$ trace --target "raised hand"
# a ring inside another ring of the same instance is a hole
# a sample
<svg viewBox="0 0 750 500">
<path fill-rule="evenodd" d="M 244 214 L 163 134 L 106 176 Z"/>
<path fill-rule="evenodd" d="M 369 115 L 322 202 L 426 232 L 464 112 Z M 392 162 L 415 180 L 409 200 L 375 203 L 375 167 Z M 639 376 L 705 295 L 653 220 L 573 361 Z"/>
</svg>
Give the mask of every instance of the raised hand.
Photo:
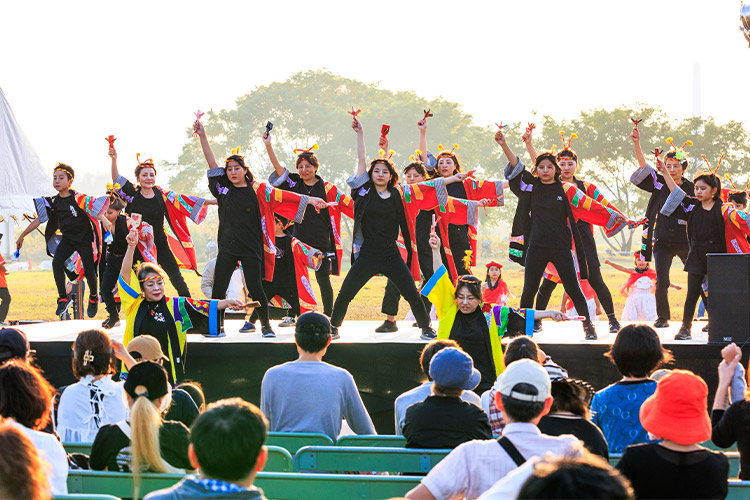
<svg viewBox="0 0 750 500">
<path fill-rule="evenodd" d="M 389 151 L 389 142 L 387 138 L 382 136 L 379 139 L 378 143 L 379 147 L 385 151 Z"/>
<path fill-rule="evenodd" d="M 108 151 L 108 155 L 113 159 L 116 160 L 117 158 L 117 153 L 114 147 L 109 147 Z"/>
<path fill-rule="evenodd" d="M 417 125 L 420 130 L 426 130 L 427 126 L 427 121 L 425 117 L 417 122 Z"/>
<path fill-rule="evenodd" d="M 741 356 L 742 352 L 740 348 L 734 343 L 730 343 L 721 350 L 721 356 L 725 362 L 730 363 L 734 360 L 735 356 L 739 354 Z"/>
<path fill-rule="evenodd" d="M 264 144 L 268 145 L 272 143 L 270 134 L 268 131 L 264 131 L 264 132 L 262 135 L 262 140 Z"/>
<path fill-rule="evenodd" d="M 501 146 L 503 146 L 506 144 L 506 140 L 502 131 L 503 130 L 497 130 L 494 137 L 496 143 Z"/>
<path fill-rule="evenodd" d="M 139 234 L 137 229 L 131 229 L 127 236 L 126 237 L 126 241 L 129 247 L 136 247 L 139 241 Z"/>
<path fill-rule="evenodd" d="M 203 124 L 198 120 L 196 120 L 193 125 L 194 133 L 199 135 L 200 136 L 205 136 L 205 130 Z"/>
<path fill-rule="evenodd" d="M 635 143 L 639 143 L 640 139 L 640 132 L 637 126 L 633 128 L 631 132 L 630 137 L 634 144 Z"/>
<path fill-rule="evenodd" d="M 439 237 L 438 237 L 434 227 L 431 230 L 429 241 L 429 244 L 433 251 L 434 250 L 438 250 L 440 246 L 440 241 Z"/>
<path fill-rule="evenodd" d="M 352 125 L 352 129 L 358 134 L 362 133 L 363 129 L 360 121 L 355 117 L 353 120 Z"/>
</svg>

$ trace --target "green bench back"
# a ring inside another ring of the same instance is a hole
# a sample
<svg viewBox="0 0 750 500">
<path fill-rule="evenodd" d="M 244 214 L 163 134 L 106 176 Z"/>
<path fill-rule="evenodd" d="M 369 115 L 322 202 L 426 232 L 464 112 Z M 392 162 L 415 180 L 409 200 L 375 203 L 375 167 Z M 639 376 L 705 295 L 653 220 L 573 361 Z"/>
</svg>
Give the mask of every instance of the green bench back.
<svg viewBox="0 0 750 500">
<path fill-rule="evenodd" d="M 67 453 L 79 453 L 87 455 L 91 455 L 91 448 L 93 443 L 63 443 L 64 448 Z"/>
<path fill-rule="evenodd" d="M 729 478 L 736 478 L 739 476 L 740 466 L 740 457 L 738 452 L 728 452 L 724 451 L 725 455 L 729 458 Z M 614 467 L 616 466 L 623 454 L 610 454 L 609 461 L 610 465 Z"/>
<path fill-rule="evenodd" d="M 742 481 L 734 479 L 730 479 L 729 482 L 728 494 L 725 500 L 747 500 L 750 496 L 750 481 Z"/>
<path fill-rule="evenodd" d="M 288 451 L 293 455 L 301 448 L 305 446 L 333 446 L 334 444 L 330 437 L 321 433 L 308 433 L 274 432 L 269 432 L 266 445 L 282 447 Z"/>
<path fill-rule="evenodd" d="M 120 498 L 111 495 L 103 494 L 69 494 L 65 495 L 55 495 L 51 498 L 54 500 L 120 500 Z"/>
<path fill-rule="evenodd" d="M 329 472 L 347 472 L 351 471 L 366 472 L 417 473 L 427 473 L 452 450 L 437 450 L 394 448 L 351 447 L 333 447 L 311 446 L 302 448 L 295 454 L 294 463 L 294 470 L 298 472 L 312 471 Z"/>
<path fill-rule="evenodd" d="M 338 439 L 335 446 L 358 447 L 379 447 L 404 448 L 406 444 L 406 440 L 403 436 L 391 435 L 353 435 L 349 436 L 344 436 Z"/>
</svg>

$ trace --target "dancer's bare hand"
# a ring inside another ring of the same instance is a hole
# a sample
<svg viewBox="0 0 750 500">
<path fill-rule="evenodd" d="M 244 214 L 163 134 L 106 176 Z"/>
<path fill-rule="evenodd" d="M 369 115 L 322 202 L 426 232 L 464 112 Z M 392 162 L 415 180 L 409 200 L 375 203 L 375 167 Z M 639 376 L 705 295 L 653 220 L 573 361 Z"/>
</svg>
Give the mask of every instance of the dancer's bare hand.
<svg viewBox="0 0 750 500">
<path fill-rule="evenodd" d="M 385 151 L 388 151 L 389 142 L 387 138 L 381 136 L 379 139 L 378 143 L 379 147 Z"/>
<path fill-rule="evenodd" d="M 193 125 L 194 130 L 194 134 L 195 133 L 202 137 L 205 136 L 205 132 L 204 125 L 198 120 L 196 120 Z"/>
<path fill-rule="evenodd" d="M 427 124 L 427 120 L 423 118 L 417 122 L 417 125 L 420 130 L 421 131 L 425 130 L 426 132 Z"/>
<path fill-rule="evenodd" d="M 266 131 L 265 130 L 262 136 L 262 140 L 264 144 L 268 145 L 272 143 L 271 138 L 270 132 Z"/>
<path fill-rule="evenodd" d="M 363 130 L 361 122 L 356 118 L 354 118 L 352 124 L 352 129 L 358 134 L 363 133 Z"/>
<path fill-rule="evenodd" d="M 734 343 L 730 343 L 721 350 L 721 355 L 724 361 L 730 364 L 738 353 L 741 357 L 742 352 L 740 348 Z"/>
<path fill-rule="evenodd" d="M 430 234 L 429 243 L 429 244 L 432 250 L 438 250 L 440 245 L 440 240 L 434 228 L 433 227 Z"/>
<path fill-rule="evenodd" d="M 567 319 L 566 315 L 559 311 L 549 311 L 549 317 L 555 321 L 563 321 Z"/>
<path fill-rule="evenodd" d="M 126 237 L 126 241 L 129 247 L 136 247 L 139 241 L 139 237 L 138 230 L 136 229 L 131 229 L 127 236 Z"/>
<path fill-rule="evenodd" d="M 114 147 L 110 147 L 108 151 L 108 155 L 113 159 L 116 160 L 117 158 L 117 153 Z"/>
<path fill-rule="evenodd" d="M 719 364 L 718 369 L 719 383 L 730 383 L 732 378 L 734 375 L 737 364 L 740 362 L 741 357 L 741 353 L 737 353 L 732 359 L 731 362 L 723 361 Z"/>
<path fill-rule="evenodd" d="M 640 140 L 640 132 L 638 128 L 634 127 L 631 132 L 630 136 L 633 143 L 638 144 Z"/>
<path fill-rule="evenodd" d="M 494 138 L 496 143 L 501 146 L 505 145 L 506 144 L 506 140 L 502 131 L 503 130 L 498 130 L 495 134 Z"/>
</svg>

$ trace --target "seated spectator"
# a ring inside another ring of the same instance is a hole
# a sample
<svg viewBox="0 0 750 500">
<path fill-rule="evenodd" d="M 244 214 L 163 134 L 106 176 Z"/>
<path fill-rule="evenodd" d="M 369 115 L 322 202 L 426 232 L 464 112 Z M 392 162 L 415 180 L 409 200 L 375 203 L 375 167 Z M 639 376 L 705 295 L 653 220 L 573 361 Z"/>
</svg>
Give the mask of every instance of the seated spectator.
<svg viewBox="0 0 750 500">
<path fill-rule="evenodd" d="M 420 366 L 428 381 L 402 394 L 397 397 L 394 404 L 395 422 L 395 431 L 396 435 L 402 435 L 405 417 L 407 409 L 414 404 L 425 400 L 432 392 L 433 380 L 430 376 L 429 371 L 430 363 L 434 355 L 444 348 L 449 347 L 460 348 L 455 341 L 447 339 L 440 339 L 427 343 L 420 354 Z M 463 391 L 460 398 L 464 401 L 480 406 L 480 398 L 472 391 Z"/>
<path fill-rule="evenodd" d="M 8 327 L 0 329 L 0 364 L 12 359 L 19 359 L 23 361 L 29 361 L 32 353 L 26 335 L 19 329 Z"/>
<path fill-rule="evenodd" d="M 655 392 L 657 383 L 649 378 L 649 374 L 658 368 L 661 364 L 671 362 L 672 353 L 662 347 L 658 335 L 651 327 L 644 325 L 627 325 L 618 332 L 614 344 L 605 355 L 614 363 L 623 378 L 619 381 L 597 392 L 592 399 L 591 408 L 591 419 L 602 431 L 607 441 L 610 453 L 622 453 L 628 445 L 650 441 L 648 436 L 637 417 L 641 404 Z"/>
<path fill-rule="evenodd" d="M 0 498 L 21 498 L 39 500 L 50 500 L 49 485 L 45 472 L 45 465 L 34 445 L 28 437 L 10 421 L 0 419 L 0 469 Z"/>
<path fill-rule="evenodd" d="M 72 346 L 73 355 L 72 360 L 73 373 L 79 382 L 61 389 L 57 411 L 57 430 L 63 442 L 92 443 L 100 427 L 109 424 L 113 424 L 126 418 L 126 412 L 121 383 L 113 381 L 111 375 L 116 372 L 115 364 L 116 358 L 112 343 L 108 335 L 100 330 L 87 330 L 79 333 Z"/>
<path fill-rule="evenodd" d="M 589 405 L 595 391 L 591 385 L 581 380 L 566 378 L 560 378 L 551 380 L 551 390 L 553 398 L 553 403 L 549 413 L 540 420 L 538 427 L 543 434 L 558 436 L 564 434 L 570 434 L 576 436 L 589 451 L 605 459 L 609 459 L 608 445 L 600 429 L 589 421 Z"/>
<path fill-rule="evenodd" d="M 239 398 L 220 400 L 210 405 L 207 409 L 196 421 L 191 430 L 190 444 L 188 452 L 192 466 L 199 471 L 198 476 L 189 476 L 170 488 L 153 492 L 146 496 L 145 500 L 168 500 L 190 498 L 215 498 L 264 500 L 263 491 L 253 485 L 256 476 L 263 468 L 267 459 L 267 451 L 263 445 L 267 437 L 267 423 L 265 418 L 257 407 Z"/>
<path fill-rule="evenodd" d="M 198 409 L 201 414 L 205 409 L 206 405 L 205 402 L 205 396 L 202 385 L 196 381 L 188 381 L 182 383 L 177 386 L 177 389 L 182 390 L 188 393 L 191 397 L 198 408 Z"/>
<path fill-rule="evenodd" d="M 486 413 L 478 406 L 461 400 L 461 394 L 465 391 L 472 391 L 479 383 L 482 375 L 474 367 L 470 356 L 458 348 L 449 347 L 439 351 L 431 360 L 429 371 L 434 383 L 432 387 L 432 395 L 408 408 L 405 416 L 404 435 L 407 439 L 406 448 L 452 449 L 465 442 L 475 439 L 491 439 L 492 435 Z"/>
<path fill-rule="evenodd" d="M 552 404 L 550 377 L 538 361 L 523 359 L 509 365 L 496 383 L 497 389 L 496 404 L 503 412 L 507 422 L 500 440 L 476 440 L 461 444 L 428 473 L 418 486 L 406 494 L 409 499 L 461 498 L 473 499 L 478 497 L 511 471 L 532 457 L 543 456 L 548 452 L 569 457 L 578 457 L 582 455 L 583 449 L 579 440 L 573 436 L 547 436 L 542 434 L 537 427 L 540 418 L 548 412 Z"/>
<path fill-rule="evenodd" d="M 317 432 L 326 434 L 335 442 L 341 430 L 343 417 L 356 434 L 375 434 L 375 429 L 360 396 L 353 378 L 349 372 L 322 361 L 331 340 L 331 328 L 329 320 L 323 315 L 315 312 L 306 312 L 299 317 L 295 326 L 295 340 L 299 356 L 297 360 L 270 368 L 263 377 L 261 391 L 261 409 L 270 421 L 270 432 Z"/>
<path fill-rule="evenodd" d="M 750 393 L 746 393 L 744 399 L 732 403 L 728 408 L 727 394 L 736 379 L 737 367 L 740 363 L 742 352 L 735 344 L 729 344 L 730 350 L 726 348 L 721 352 L 724 357 L 718 368 L 719 379 L 713 406 L 711 418 L 712 422 L 712 443 L 721 448 L 728 448 L 736 443 L 740 458 L 740 467 L 739 478 L 746 481 L 750 479 Z M 727 356 L 731 354 L 733 358 L 728 362 Z"/>
<path fill-rule="evenodd" d="M 11 419 L 33 444 L 40 456 L 49 466 L 48 480 L 52 494 L 67 494 L 68 459 L 63 446 L 55 435 L 41 431 L 48 423 L 51 417 L 51 405 L 54 389 L 35 367 L 19 359 L 13 359 L 0 366 L 0 416 Z M 6 449 L 1 449 L 0 454 L 6 453 Z"/>
<path fill-rule="evenodd" d="M 132 367 L 124 384 L 128 405 L 130 409 L 129 420 L 102 426 L 93 443 L 90 458 L 90 465 L 93 470 L 104 470 L 126 472 L 133 472 L 136 477 L 143 471 L 162 472 L 183 472 L 187 469 L 193 469 L 188 457 L 189 431 L 182 423 L 162 420 L 162 413 L 169 406 L 171 393 L 166 371 L 158 364 L 148 361 L 144 361 Z"/>
<path fill-rule="evenodd" d="M 640 421 L 652 439 L 661 439 L 659 443 L 646 443 L 630 445 L 625 450 L 617 467 L 630 481 L 638 499 L 724 499 L 728 492 L 729 461 L 723 453 L 706 449 L 698 444 L 711 437 L 711 424 L 707 411 L 708 388 L 703 379 L 687 370 L 673 370 L 670 374 L 661 378 L 654 393 L 640 407 Z"/>
</svg>

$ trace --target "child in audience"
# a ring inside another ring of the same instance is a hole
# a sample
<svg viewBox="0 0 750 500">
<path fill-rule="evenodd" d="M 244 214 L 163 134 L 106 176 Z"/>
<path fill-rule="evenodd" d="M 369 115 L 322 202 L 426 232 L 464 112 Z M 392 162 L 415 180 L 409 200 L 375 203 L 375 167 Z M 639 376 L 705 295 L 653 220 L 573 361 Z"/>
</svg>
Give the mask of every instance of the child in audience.
<svg viewBox="0 0 750 500">
<path fill-rule="evenodd" d="M 38 500 L 50 500 L 49 485 L 45 472 L 45 464 L 30 439 L 9 420 L 0 420 L 0 450 L 4 450 L 0 454 L 0 498 L 22 498 Z"/>
<path fill-rule="evenodd" d="M 492 261 L 486 264 L 487 271 L 485 280 L 482 286 L 483 298 L 483 302 L 487 304 L 495 304 L 505 306 L 510 298 L 514 298 L 513 294 L 511 293 L 507 284 L 502 278 L 502 265 L 495 261 Z"/>
<path fill-rule="evenodd" d="M 645 325 L 627 325 L 619 331 L 613 345 L 605 355 L 612 361 L 623 376 L 621 380 L 601 390 L 594 395 L 591 405 L 592 422 L 599 426 L 607 440 L 610 453 L 622 453 L 628 445 L 650 441 L 637 416 L 640 406 L 656 389 L 656 382 L 649 378 L 649 374 L 658 368 L 661 364 L 671 362 L 672 358 L 671 352 L 662 347 L 658 336 L 652 328 Z"/>
</svg>

